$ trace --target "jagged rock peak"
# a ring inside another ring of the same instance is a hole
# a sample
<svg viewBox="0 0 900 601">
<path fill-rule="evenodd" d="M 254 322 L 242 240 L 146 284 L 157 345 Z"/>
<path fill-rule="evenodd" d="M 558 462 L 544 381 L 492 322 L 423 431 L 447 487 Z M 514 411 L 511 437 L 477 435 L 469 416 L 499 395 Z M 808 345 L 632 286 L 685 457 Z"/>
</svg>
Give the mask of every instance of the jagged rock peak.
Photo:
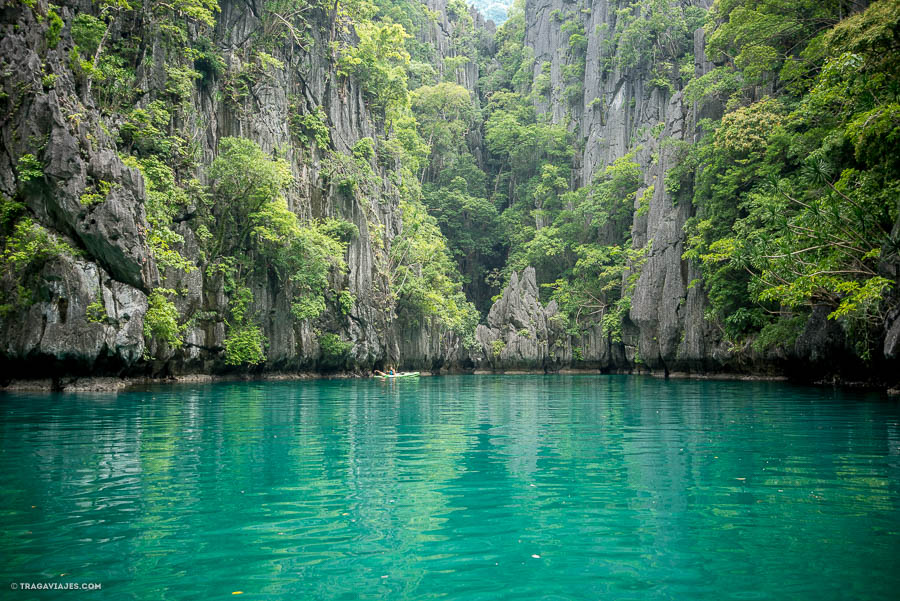
<svg viewBox="0 0 900 601">
<path fill-rule="evenodd" d="M 516 271 L 512 273 L 509 283 L 503 292 L 500 299 L 494 303 L 489 312 L 487 320 L 489 326 L 493 328 L 501 328 L 505 325 L 511 325 L 517 329 L 533 327 L 535 320 L 545 320 L 545 312 L 539 301 L 535 269 L 531 266 L 523 270 L 521 279 Z"/>
</svg>

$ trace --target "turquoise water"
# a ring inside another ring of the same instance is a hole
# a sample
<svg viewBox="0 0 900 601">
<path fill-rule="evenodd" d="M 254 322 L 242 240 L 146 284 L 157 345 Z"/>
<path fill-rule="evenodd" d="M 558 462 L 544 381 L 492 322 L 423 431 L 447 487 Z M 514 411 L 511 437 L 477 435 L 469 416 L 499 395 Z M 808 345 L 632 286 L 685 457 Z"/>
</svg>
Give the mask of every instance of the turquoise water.
<svg viewBox="0 0 900 601">
<path fill-rule="evenodd" d="M 9 599 L 362 599 L 545 600 L 897 599 L 900 577 L 900 406 L 875 394 L 768 383 L 670 381 L 628 376 L 459 376 L 388 382 L 344 380 L 161 387 L 121 394 L 0 395 L 0 525 L 0 591 Z M 99 592 L 10 590 L 14 583 L 100 583 Z"/>
</svg>

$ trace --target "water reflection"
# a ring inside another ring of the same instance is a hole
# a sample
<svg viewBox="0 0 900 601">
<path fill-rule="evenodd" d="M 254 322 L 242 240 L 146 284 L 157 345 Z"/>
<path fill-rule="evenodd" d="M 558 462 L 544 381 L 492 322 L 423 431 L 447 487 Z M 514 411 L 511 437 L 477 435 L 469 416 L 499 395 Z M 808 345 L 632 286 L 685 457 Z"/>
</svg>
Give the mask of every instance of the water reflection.
<svg viewBox="0 0 900 601">
<path fill-rule="evenodd" d="M 3 535 L 0 544 L 4 581 L 102 581 L 104 597 L 203 599 L 239 591 L 265 598 L 368 599 L 590 599 L 855 598 L 888 598 L 900 581 L 890 561 L 900 555 L 898 406 L 877 396 L 772 383 L 668 382 L 649 378 L 593 376 L 451 377 L 391 382 L 341 380 L 291 383 L 239 383 L 158 388 L 116 395 L 0 396 Z"/>
</svg>

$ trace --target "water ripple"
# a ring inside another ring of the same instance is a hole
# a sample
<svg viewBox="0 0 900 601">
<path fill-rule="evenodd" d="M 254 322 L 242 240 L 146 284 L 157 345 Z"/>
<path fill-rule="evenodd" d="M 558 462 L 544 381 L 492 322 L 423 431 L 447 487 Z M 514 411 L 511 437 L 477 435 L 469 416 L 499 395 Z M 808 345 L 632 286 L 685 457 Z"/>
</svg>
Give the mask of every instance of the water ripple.
<svg viewBox="0 0 900 601">
<path fill-rule="evenodd" d="M 104 598 L 210 599 L 243 590 L 243 598 L 278 599 L 545 600 L 604 599 L 889 599 L 900 585 L 900 575 L 890 564 L 900 553 L 900 415 L 897 404 L 867 394 L 766 383 L 666 381 L 612 376 L 434 377 L 400 385 L 362 381 L 243 383 L 157 388 L 114 395 L 3 395 L 0 399 L 0 466 L 4 479 L 0 501 L 2 574 L 8 581 L 102 581 Z"/>
</svg>

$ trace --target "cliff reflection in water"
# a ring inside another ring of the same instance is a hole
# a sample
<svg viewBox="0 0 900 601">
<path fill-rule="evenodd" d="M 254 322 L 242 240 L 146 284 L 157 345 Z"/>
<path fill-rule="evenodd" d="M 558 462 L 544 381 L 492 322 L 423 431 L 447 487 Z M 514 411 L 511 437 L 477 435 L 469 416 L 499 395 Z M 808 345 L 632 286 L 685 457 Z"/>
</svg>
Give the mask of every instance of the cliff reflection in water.
<svg viewBox="0 0 900 601">
<path fill-rule="evenodd" d="M 721 599 L 724 593 L 774 598 L 888 598 L 900 581 L 888 560 L 900 553 L 900 413 L 896 404 L 871 395 L 766 383 L 668 381 L 618 376 L 429 377 L 410 382 L 326 381 L 179 386 L 113 395 L 3 395 L 1 411 L 4 537 L 0 543 L 5 581 L 44 581 L 65 574 L 80 581 L 103 583 L 103 593 L 125 598 L 154 596 L 181 599 L 245 592 L 276 598 L 517 599 L 548 595 L 569 598 L 670 598 Z"/>
</svg>

